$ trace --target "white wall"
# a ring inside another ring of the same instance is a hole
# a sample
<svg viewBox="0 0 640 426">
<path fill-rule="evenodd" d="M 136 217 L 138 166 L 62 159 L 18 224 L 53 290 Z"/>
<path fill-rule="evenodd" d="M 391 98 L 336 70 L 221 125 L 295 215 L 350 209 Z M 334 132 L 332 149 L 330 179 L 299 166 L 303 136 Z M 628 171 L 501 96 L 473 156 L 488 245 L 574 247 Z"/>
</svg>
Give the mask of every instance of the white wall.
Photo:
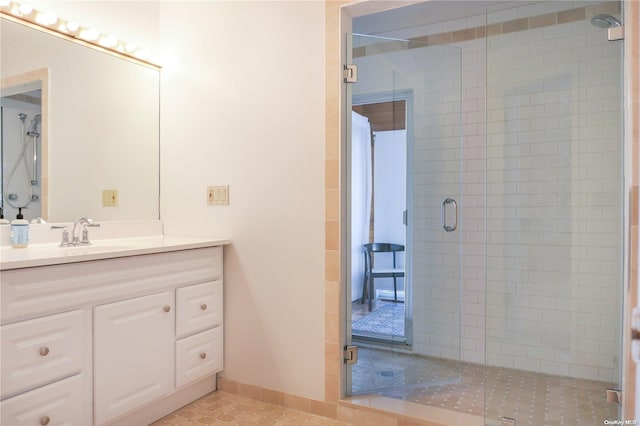
<svg viewBox="0 0 640 426">
<path fill-rule="evenodd" d="M 165 57 L 161 77 L 161 217 L 169 234 L 229 237 L 234 243 L 225 249 L 225 368 L 223 375 L 232 380 L 319 400 L 324 399 L 324 83 L 324 3 L 319 1 L 250 1 L 74 2 L 34 3 L 35 8 L 56 12 L 61 18 L 72 19 L 161 52 Z M 207 185 L 229 184 L 231 204 L 227 207 L 208 207 L 205 202 Z"/>
<path fill-rule="evenodd" d="M 406 245 L 406 227 L 403 221 L 403 213 L 406 208 L 406 185 L 407 151 L 406 130 L 392 130 L 375 132 L 374 149 L 374 212 L 375 216 L 374 229 L 374 241 Z M 376 266 L 380 268 L 393 268 L 393 255 L 377 254 L 376 259 Z M 393 291 L 393 278 L 379 278 L 375 280 L 376 290 L 388 290 Z M 398 253 L 396 257 L 397 267 L 404 267 L 404 253 Z M 397 282 L 397 290 L 404 290 L 404 278 L 399 278 Z"/>
<path fill-rule="evenodd" d="M 165 54 L 173 59 L 162 70 L 161 121 L 161 214 L 166 233 L 174 234 L 230 237 L 233 243 L 225 251 L 225 367 L 223 376 L 232 380 L 320 400 L 324 398 L 324 70 L 324 2 L 232 2 L 161 2 L 161 42 Z M 206 186 L 219 184 L 230 185 L 230 206 L 206 206 Z"/>
</svg>

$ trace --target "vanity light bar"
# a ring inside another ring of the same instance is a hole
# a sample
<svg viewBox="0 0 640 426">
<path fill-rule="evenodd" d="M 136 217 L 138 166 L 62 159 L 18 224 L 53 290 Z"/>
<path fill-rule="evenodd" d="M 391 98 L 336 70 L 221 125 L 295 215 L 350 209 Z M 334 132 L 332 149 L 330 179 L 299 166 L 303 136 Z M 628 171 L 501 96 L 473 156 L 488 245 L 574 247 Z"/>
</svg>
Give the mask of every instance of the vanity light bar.
<svg viewBox="0 0 640 426">
<path fill-rule="evenodd" d="M 83 27 L 75 22 L 62 20 L 52 13 L 37 11 L 27 4 L 22 4 L 8 0 L 0 0 L 0 17 L 7 19 L 14 22 L 41 30 L 53 35 L 90 47 L 116 55 L 128 60 L 133 61 L 157 69 L 162 67 L 158 64 L 153 62 L 149 51 L 124 42 L 112 35 L 101 34 L 97 29 Z"/>
</svg>

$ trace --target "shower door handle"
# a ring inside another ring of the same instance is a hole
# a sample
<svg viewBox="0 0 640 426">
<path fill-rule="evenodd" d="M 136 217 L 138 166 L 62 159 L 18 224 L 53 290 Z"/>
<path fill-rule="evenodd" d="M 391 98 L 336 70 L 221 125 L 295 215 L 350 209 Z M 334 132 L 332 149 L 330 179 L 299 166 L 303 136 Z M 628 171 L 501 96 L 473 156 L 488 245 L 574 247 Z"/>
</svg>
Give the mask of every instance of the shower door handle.
<svg viewBox="0 0 640 426">
<path fill-rule="evenodd" d="M 457 203 L 455 199 L 449 198 L 443 199 L 441 212 L 442 220 L 442 225 L 443 229 L 447 232 L 452 232 L 456 230 L 458 221 L 457 207 Z M 447 218 L 447 207 L 448 203 L 453 205 L 454 219 L 452 226 L 448 225 Z"/>
</svg>

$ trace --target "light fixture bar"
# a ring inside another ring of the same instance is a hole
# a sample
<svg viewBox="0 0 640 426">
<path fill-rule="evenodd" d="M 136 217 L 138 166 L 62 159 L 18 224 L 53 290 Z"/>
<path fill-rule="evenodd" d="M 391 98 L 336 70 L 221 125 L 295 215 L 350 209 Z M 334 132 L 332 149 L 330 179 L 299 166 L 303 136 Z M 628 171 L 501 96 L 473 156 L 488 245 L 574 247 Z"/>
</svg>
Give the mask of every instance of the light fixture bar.
<svg viewBox="0 0 640 426">
<path fill-rule="evenodd" d="M 62 20 L 49 12 L 41 12 L 33 9 L 28 5 L 6 0 L 0 0 L 0 17 L 16 23 L 40 30 L 53 35 L 103 52 L 115 55 L 127 60 L 156 69 L 160 69 L 161 65 L 153 63 L 147 50 L 138 48 L 130 49 L 131 44 L 118 40 L 115 36 L 102 34 L 96 29 L 83 27 L 75 22 Z"/>
</svg>

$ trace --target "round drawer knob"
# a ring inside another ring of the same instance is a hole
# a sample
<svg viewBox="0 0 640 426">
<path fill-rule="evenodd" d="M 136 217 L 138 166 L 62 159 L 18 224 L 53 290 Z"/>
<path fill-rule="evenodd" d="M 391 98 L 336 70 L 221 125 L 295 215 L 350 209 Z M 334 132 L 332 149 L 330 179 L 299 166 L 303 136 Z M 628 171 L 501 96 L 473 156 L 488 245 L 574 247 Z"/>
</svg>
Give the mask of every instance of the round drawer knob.
<svg viewBox="0 0 640 426">
<path fill-rule="evenodd" d="M 48 347 L 42 347 L 41 349 L 40 347 L 39 354 L 42 356 L 46 356 L 48 355 L 50 351 Z M 47 418 L 48 420 L 48 417 Z"/>
<path fill-rule="evenodd" d="M 207 308 L 207 304 L 203 304 L 200 306 L 201 310 L 206 310 Z"/>
<path fill-rule="evenodd" d="M 163 309 L 164 309 L 164 312 L 170 312 L 171 308 L 169 305 L 165 305 Z"/>
<path fill-rule="evenodd" d="M 205 359 L 207 356 L 207 354 L 203 352 L 203 353 L 200 354 L 200 358 L 203 359 Z"/>
<path fill-rule="evenodd" d="M 43 416 L 40 420 L 40 424 L 43 426 L 45 426 L 49 424 L 50 422 L 50 418 L 47 416 Z"/>
</svg>

